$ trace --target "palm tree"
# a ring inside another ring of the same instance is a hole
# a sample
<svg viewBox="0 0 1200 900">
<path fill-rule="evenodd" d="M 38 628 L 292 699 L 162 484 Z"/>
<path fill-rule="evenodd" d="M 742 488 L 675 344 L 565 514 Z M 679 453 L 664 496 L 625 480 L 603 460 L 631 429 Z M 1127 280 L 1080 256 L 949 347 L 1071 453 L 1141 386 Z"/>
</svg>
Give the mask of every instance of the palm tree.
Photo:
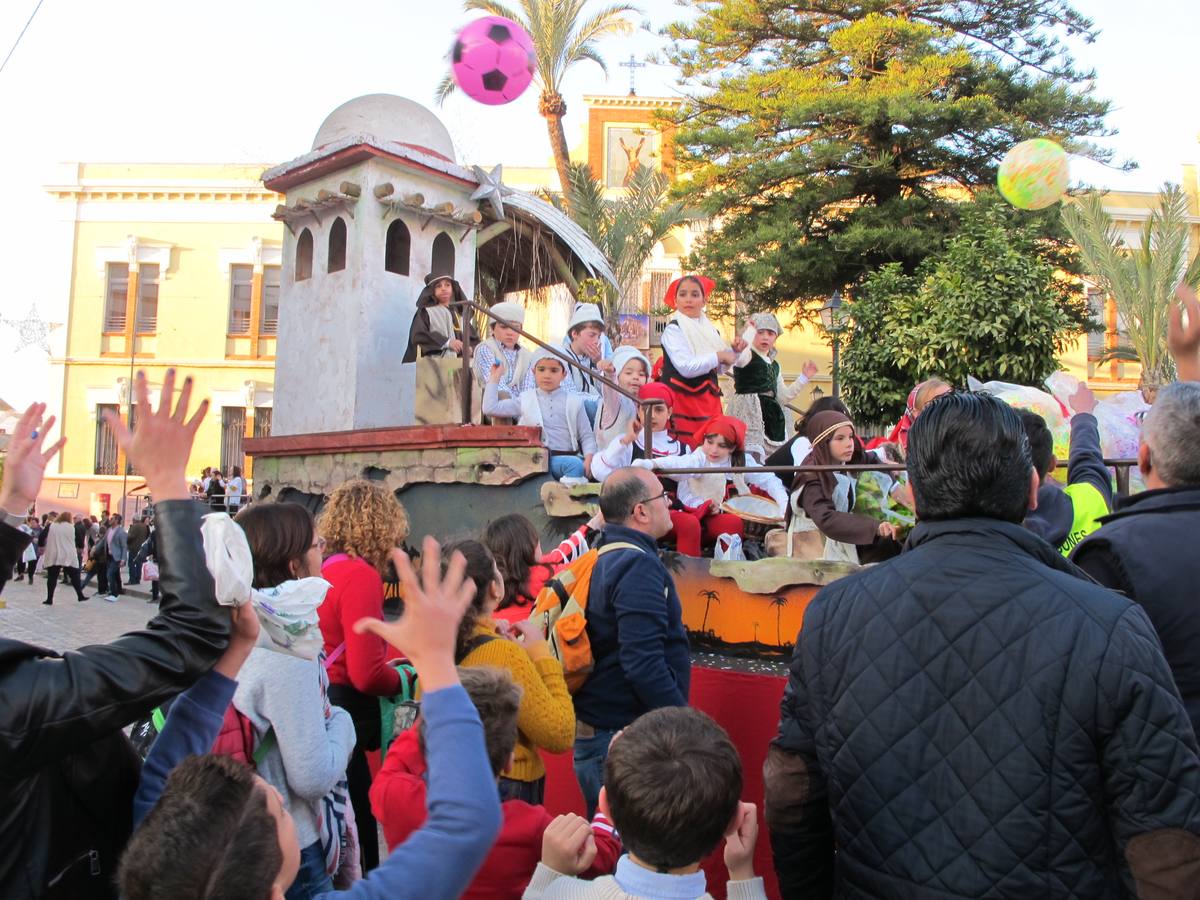
<svg viewBox="0 0 1200 900">
<path fill-rule="evenodd" d="M 781 615 L 782 609 L 789 604 L 789 598 L 785 596 L 776 596 L 770 601 L 771 605 L 776 608 L 777 614 L 777 645 L 781 647 L 783 646 L 781 635 Z"/>
<path fill-rule="evenodd" d="M 587 60 L 595 62 L 608 75 L 607 67 L 596 46 L 601 38 L 631 32 L 634 28 L 624 15 L 640 14 L 640 10 L 627 2 L 610 3 L 584 20 L 584 10 L 588 0 L 517 0 L 515 9 L 495 0 L 464 0 L 464 10 L 475 10 L 507 18 L 520 24 L 532 37 L 537 63 L 536 83 L 540 89 L 539 112 L 546 120 L 550 143 L 563 192 L 567 194 L 569 182 L 569 155 L 563 123 L 567 107 L 561 93 L 562 82 L 567 71 L 575 64 Z M 435 99 L 440 105 L 455 88 L 452 76 L 447 74 L 436 88 Z"/>
<path fill-rule="evenodd" d="M 607 282 L 596 285 L 605 293 L 603 307 L 607 312 L 609 330 L 614 337 L 619 331 L 619 313 L 638 309 L 640 305 L 639 291 L 642 269 L 657 243 L 667 237 L 672 230 L 688 221 L 683 203 L 668 201 L 670 179 L 663 173 L 642 165 L 636 166 L 620 195 L 613 199 L 606 197 L 605 188 L 585 162 L 570 165 L 568 201 L 571 216 L 609 260 L 620 289 L 619 295 Z"/>
<path fill-rule="evenodd" d="M 1188 266 L 1188 196 L 1176 185 L 1167 183 L 1159 193 L 1159 204 L 1141 230 L 1141 247 L 1129 248 L 1121 237 L 1111 216 L 1105 211 L 1102 195 L 1092 192 L 1062 209 L 1063 223 L 1081 251 L 1083 261 L 1101 289 L 1112 298 L 1125 324 L 1132 350 L 1109 352 L 1108 359 L 1136 359 L 1142 366 L 1140 385 L 1144 398 L 1151 403 L 1160 385 L 1174 380 L 1174 364 L 1166 346 L 1168 319 L 1174 289 L 1181 279 L 1194 288 L 1200 283 L 1200 256 Z"/>
<path fill-rule="evenodd" d="M 720 605 L 720 599 L 719 592 L 711 590 L 702 590 L 697 593 L 698 597 L 705 599 L 706 603 L 704 614 L 700 631 L 706 634 L 706 622 L 710 604 L 714 602 Z"/>
</svg>

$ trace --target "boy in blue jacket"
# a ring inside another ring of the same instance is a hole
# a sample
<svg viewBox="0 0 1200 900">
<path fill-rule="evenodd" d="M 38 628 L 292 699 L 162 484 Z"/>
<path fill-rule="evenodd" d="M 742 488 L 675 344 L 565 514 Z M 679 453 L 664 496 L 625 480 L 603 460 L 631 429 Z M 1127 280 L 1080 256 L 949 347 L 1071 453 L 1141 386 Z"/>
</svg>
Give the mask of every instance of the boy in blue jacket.
<svg viewBox="0 0 1200 900">
<path fill-rule="evenodd" d="M 174 706 L 147 760 L 134 807 L 141 824 L 128 846 L 119 873 L 120 894 L 126 900 L 194 894 L 199 884 L 208 894 L 250 900 L 281 900 L 298 871 L 300 851 L 293 824 L 277 793 L 248 767 L 227 757 L 208 754 L 236 685 L 233 679 L 249 647 L 227 653 L 221 664 L 198 682 Z M 479 716 L 459 681 L 453 658 L 458 625 L 474 593 L 474 584 L 464 581 L 465 560 L 456 555 L 443 580 L 439 578 L 441 553 L 436 541 L 426 538 L 420 583 L 403 553 L 392 554 L 406 597 L 405 615 L 395 623 L 364 619 L 355 624 L 356 632 L 372 631 L 402 651 L 415 666 L 424 691 L 422 706 L 429 771 L 429 817 L 424 826 L 343 896 L 354 898 L 456 898 L 464 890 L 487 855 L 501 825 L 500 807 Z M 255 614 L 245 607 L 235 614 L 235 630 L 247 640 L 256 628 Z"/>
<path fill-rule="evenodd" d="M 1030 443 L 1032 459 L 1040 481 L 1036 508 L 1025 517 L 1024 525 L 1067 556 L 1082 539 L 1100 527 L 1100 518 L 1111 512 L 1113 501 L 1112 483 L 1108 469 L 1104 466 L 1097 420 L 1093 414 L 1096 404 L 1094 393 L 1083 383 L 1069 400 L 1075 413 L 1072 417 L 1068 469 L 1068 483 L 1065 489 L 1047 476 L 1059 465 L 1053 451 L 1053 437 L 1043 418 L 1034 412 L 1021 412 L 1022 422 Z"/>
</svg>

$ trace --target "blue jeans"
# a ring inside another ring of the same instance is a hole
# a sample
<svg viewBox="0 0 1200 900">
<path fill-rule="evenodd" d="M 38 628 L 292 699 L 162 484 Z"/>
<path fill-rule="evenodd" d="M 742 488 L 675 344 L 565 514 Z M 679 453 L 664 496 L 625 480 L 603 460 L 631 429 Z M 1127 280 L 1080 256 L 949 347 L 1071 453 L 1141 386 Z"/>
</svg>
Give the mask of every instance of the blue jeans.
<svg viewBox="0 0 1200 900">
<path fill-rule="evenodd" d="M 590 424 L 594 425 L 600 401 L 600 397 L 596 396 L 590 396 L 583 401 L 583 407 Z"/>
<path fill-rule="evenodd" d="M 286 900 L 310 900 L 323 893 L 332 892 L 334 888 L 332 880 L 325 870 L 325 859 L 319 840 L 301 850 L 299 869 L 295 880 L 285 894 Z"/>
<path fill-rule="evenodd" d="M 610 742 L 618 731 L 597 729 L 593 737 L 577 738 L 575 742 L 573 759 L 574 769 L 587 809 L 587 819 L 591 819 L 596 811 L 599 793 L 604 781 L 604 768 Z"/>
<path fill-rule="evenodd" d="M 110 595 L 114 596 L 118 596 L 122 594 L 121 572 L 123 563 L 114 559 L 110 558 L 107 564 L 107 577 Z"/>
<path fill-rule="evenodd" d="M 556 479 L 566 476 L 577 477 L 584 477 L 585 473 L 583 457 L 578 456 L 551 456 L 549 464 L 549 471 L 551 476 Z"/>
</svg>

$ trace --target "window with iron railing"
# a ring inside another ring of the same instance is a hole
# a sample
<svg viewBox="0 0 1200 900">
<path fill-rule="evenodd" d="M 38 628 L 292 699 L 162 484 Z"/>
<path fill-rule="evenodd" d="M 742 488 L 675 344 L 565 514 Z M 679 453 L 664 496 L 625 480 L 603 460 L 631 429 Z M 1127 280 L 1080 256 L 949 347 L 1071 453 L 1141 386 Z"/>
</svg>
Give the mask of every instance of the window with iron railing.
<svg viewBox="0 0 1200 900">
<path fill-rule="evenodd" d="M 138 296 L 136 312 L 136 329 L 138 333 L 155 333 L 157 329 L 157 320 L 159 281 L 159 266 L 155 264 L 141 264 L 138 276 Z"/>
<path fill-rule="evenodd" d="M 228 330 L 229 335 L 248 335 L 251 330 L 253 265 L 232 265 L 230 275 L 230 310 Z"/>
<path fill-rule="evenodd" d="M 254 420 L 253 437 L 257 438 L 264 437 L 269 437 L 271 433 L 272 415 L 272 407 L 256 407 Z"/>
<path fill-rule="evenodd" d="M 129 272 L 127 263 L 108 263 L 106 269 L 106 287 L 103 332 L 121 332 L 125 331 Z"/>
<path fill-rule="evenodd" d="M 245 467 L 245 459 L 243 449 L 243 441 L 245 430 L 245 409 L 241 407 L 222 407 L 222 422 L 220 468 L 223 473 L 229 473 L 232 466 Z"/>
<path fill-rule="evenodd" d="M 260 335 L 271 336 L 277 334 L 278 326 L 281 273 L 281 268 L 277 266 L 265 266 L 263 273 L 262 317 L 260 327 Z"/>
</svg>

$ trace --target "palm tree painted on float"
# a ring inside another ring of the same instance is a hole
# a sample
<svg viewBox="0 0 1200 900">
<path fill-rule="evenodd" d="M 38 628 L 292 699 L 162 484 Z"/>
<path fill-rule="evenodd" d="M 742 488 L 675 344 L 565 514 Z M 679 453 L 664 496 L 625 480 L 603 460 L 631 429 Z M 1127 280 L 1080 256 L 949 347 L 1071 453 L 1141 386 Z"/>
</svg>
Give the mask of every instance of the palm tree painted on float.
<svg viewBox="0 0 1200 900">
<path fill-rule="evenodd" d="M 627 34 L 634 29 L 625 14 L 641 13 L 634 5 L 622 2 L 606 5 L 585 19 L 583 12 L 588 0 L 517 0 L 514 9 L 497 0 L 464 0 L 464 10 L 475 10 L 507 18 L 521 25 L 531 36 L 537 61 L 536 83 L 540 89 L 539 112 L 546 120 L 550 143 L 563 195 L 570 193 L 569 154 L 563 123 L 566 108 L 561 89 L 566 72 L 577 63 L 587 60 L 595 62 L 608 75 L 607 67 L 596 46 L 599 39 L 618 34 Z M 436 100 L 440 105 L 456 86 L 451 75 L 446 74 L 435 91 Z"/>
<path fill-rule="evenodd" d="M 704 599 L 706 604 L 700 632 L 706 634 L 706 627 L 707 617 L 711 603 L 715 602 L 719 605 L 721 604 L 719 592 L 712 590 L 702 590 L 696 593 L 698 597 Z"/>
<path fill-rule="evenodd" d="M 777 646 L 783 647 L 783 642 L 781 636 L 781 617 L 782 609 L 789 604 L 789 598 L 785 596 L 776 596 L 770 602 L 771 606 L 776 607 L 777 617 Z"/>
</svg>

